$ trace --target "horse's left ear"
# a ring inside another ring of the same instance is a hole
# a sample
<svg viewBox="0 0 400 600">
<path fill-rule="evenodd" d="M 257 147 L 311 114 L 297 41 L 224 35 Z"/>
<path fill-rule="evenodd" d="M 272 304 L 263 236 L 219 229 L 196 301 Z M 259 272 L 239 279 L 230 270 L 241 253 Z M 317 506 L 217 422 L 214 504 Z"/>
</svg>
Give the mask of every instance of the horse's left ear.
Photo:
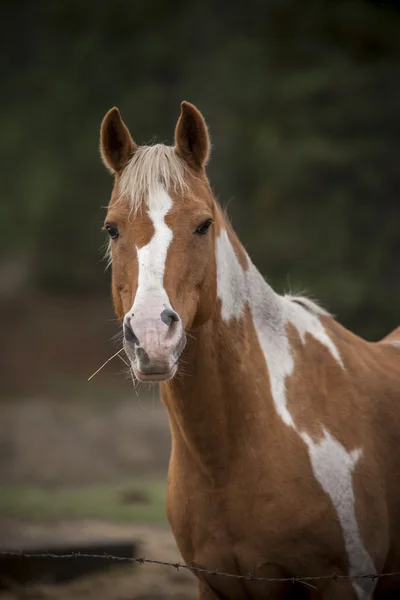
<svg viewBox="0 0 400 600">
<path fill-rule="evenodd" d="M 181 103 L 181 114 L 177 123 L 175 131 L 175 142 L 176 150 L 189 165 L 195 168 L 202 168 L 207 164 L 210 152 L 210 141 L 207 126 L 203 116 L 195 106 L 185 101 Z"/>
<path fill-rule="evenodd" d="M 132 138 L 128 129 L 122 119 L 119 109 L 115 107 L 106 114 L 101 124 L 100 137 L 100 152 L 104 163 L 109 170 L 113 173 L 121 171 L 126 165 L 132 157 L 137 148 Z"/>
</svg>

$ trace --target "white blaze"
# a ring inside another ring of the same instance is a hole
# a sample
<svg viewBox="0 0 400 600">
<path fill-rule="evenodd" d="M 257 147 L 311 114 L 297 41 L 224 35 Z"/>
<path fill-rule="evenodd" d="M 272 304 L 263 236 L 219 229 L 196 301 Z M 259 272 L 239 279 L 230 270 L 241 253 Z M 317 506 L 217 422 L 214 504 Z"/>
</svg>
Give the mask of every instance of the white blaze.
<svg viewBox="0 0 400 600">
<path fill-rule="evenodd" d="M 137 306 L 147 302 L 151 296 L 151 304 L 155 302 L 160 303 L 160 307 L 164 306 L 170 306 L 168 296 L 164 288 L 164 278 L 165 266 L 168 249 L 173 238 L 172 231 L 165 222 L 165 217 L 172 207 L 173 203 L 172 200 L 164 188 L 160 185 L 154 196 L 149 203 L 150 207 L 148 213 L 154 227 L 154 234 L 149 243 L 141 248 L 137 248 L 138 270 L 138 286 L 135 299 L 132 308 L 128 313 L 134 312 Z"/>
</svg>

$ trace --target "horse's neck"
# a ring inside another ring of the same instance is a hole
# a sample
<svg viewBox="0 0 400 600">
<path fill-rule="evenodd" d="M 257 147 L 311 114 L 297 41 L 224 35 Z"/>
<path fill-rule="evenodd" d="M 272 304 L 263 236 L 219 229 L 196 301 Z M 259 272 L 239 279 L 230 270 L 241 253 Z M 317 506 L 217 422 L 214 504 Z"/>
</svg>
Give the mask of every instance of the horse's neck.
<svg viewBox="0 0 400 600">
<path fill-rule="evenodd" d="M 271 426 L 277 415 L 270 396 L 268 378 L 264 356 L 254 324 L 258 320 L 262 320 L 265 335 L 269 335 L 271 344 L 280 330 L 281 310 L 281 298 L 274 293 L 248 259 L 242 248 L 233 248 L 226 231 L 222 231 L 217 241 L 217 261 L 218 301 L 212 318 L 189 338 L 184 357 L 181 376 L 161 387 L 162 396 L 169 413 L 174 446 L 178 446 L 187 459 L 196 461 L 205 470 L 222 470 L 235 463 L 235 458 L 242 454 L 244 447 L 250 449 L 252 439 L 256 443 L 257 431 L 265 439 L 266 427 Z M 236 256 L 239 252 L 243 253 L 241 262 Z"/>
</svg>

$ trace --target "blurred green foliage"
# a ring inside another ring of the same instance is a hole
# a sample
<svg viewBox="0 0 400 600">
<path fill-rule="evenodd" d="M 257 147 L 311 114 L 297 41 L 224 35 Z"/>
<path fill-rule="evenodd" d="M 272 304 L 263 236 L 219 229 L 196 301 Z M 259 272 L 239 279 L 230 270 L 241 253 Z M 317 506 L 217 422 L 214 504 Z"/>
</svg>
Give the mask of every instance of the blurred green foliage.
<svg viewBox="0 0 400 600">
<path fill-rule="evenodd" d="M 32 520 L 50 520 L 70 518 L 93 518 L 132 523 L 163 524 L 167 522 L 165 503 L 166 485 L 164 481 L 150 482 L 146 481 L 131 489 L 128 485 L 118 484 L 100 484 L 75 487 L 60 487 L 50 490 L 40 487 L 3 485 L 0 497 L 0 517 L 7 518 L 13 517 Z"/>
<path fill-rule="evenodd" d="M 117 104 L 137 143 L 171 141 L 181 99 L 191 100 L 202 110 L 210 126 L 214 150 L 209 174 L 221 204 L 228 203 L 234 226 L 257 265 L 277 291 L 305 289 L 335 313 L 343 324 L 372 339 L 397 325 L 400 284 L 399 183 L 398 155 L 400 127 L 400 14 L 389 7 L 359 0 L 315 1 L 276 0 L 221 3 L 174 0 L 81 2 L 38 2 L 3 2 L 3 51 L 0 55 L 1 71 L 3 75 L 0 148 L 2 163 L 1 250 L 9 259 L 22 256 L 29 262 L 30 283 L 39 288 L 62 292 L 108 293 L 100 252 L 104 239 L 100 230 L 112 183 L 100 162 L 98 150 L 99 125 L 106 110 Z"/>
</svg>

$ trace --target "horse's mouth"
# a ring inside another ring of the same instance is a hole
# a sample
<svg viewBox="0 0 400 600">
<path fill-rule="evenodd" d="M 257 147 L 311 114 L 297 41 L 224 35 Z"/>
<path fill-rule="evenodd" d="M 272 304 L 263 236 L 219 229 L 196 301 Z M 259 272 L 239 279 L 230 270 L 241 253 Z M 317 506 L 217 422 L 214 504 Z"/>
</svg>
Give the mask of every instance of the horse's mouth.
<svg viewBox="0 0 400 600">
<path fill-rule="evenodd" d="M 155 383 L 171 380 L 175 375 L 177 371 L 178 366 L 176 362 L 171 369 L 167 371 L 163 372 L 149 372 L 145 373 L 133 368 L 134 374 L 137 379 L 142 382 Z"/>
</svg>

